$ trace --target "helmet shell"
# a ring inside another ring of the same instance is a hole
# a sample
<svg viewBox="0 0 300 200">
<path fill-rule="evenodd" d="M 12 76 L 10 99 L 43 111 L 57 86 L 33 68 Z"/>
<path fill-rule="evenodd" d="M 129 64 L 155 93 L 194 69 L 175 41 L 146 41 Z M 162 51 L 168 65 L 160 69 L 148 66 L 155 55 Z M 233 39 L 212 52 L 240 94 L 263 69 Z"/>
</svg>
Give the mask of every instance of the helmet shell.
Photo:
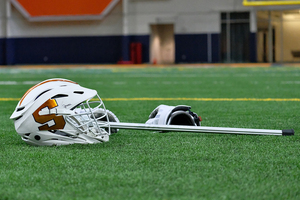
<svg viewBox="0 0 300 200">
<path fill-rule="evenodd" d="M 55 79 L 48 79 L 32 87 L 26 92 L 18 103 L 10 118 L 13 119 L 16 131 L 21 136 L 23 140 L 30 144 L 37 145 L 55 145 L 79 143 L 97 143 L 103 140 L 108 140 L 108 133 L 101 130 L 95 122 L 95 118 L 91 120 L 92 110 L 89 105 L 89 101 L 96 96 L 99 98 L 99 106 L 105 107 L 96 90 L 89 89 L 81 86 L 75 82 L 65 79 L 57 78 Z M 88 108 L 84 114 L 88 116 L 84 118 L 93 121 L 93 128 L 97 130 L 99 138 L 87 136 L 91 129 L 89 127 L 83 129 L 75 128 L 82 125 L 81 118 L 74 112 L 74 108 L 86 101 Z"/>
</svg>

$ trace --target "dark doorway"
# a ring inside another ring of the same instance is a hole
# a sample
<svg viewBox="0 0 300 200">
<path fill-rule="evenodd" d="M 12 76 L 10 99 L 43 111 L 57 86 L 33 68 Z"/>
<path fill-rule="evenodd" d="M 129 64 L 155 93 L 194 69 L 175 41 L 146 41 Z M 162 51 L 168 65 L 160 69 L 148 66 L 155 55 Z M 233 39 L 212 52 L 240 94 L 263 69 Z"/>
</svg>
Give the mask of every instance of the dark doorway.
<svg viewBox="0 0 300 200">
<path fill-rule="evenodd" d="M 237 63 L 248 62 L 250 61 L 249 47 L 250 37 L 250 31 L 249 12 L 234 12 L 232 13 L 222 13 L 221 16 L 221 58 L 223 62 L 233 62 Z"/>
</svg>

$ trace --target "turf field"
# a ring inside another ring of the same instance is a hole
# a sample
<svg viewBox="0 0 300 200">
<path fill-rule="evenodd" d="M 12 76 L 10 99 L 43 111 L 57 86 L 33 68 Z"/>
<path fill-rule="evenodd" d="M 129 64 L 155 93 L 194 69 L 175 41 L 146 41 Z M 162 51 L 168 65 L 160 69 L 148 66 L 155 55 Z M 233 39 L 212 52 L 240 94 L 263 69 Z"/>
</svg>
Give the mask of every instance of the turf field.
<svg viewBox="0 0 300 200">
<path fill-rule="evenodd" d="M 300 67 L 291 66 L 269 67 L 242 67 L 230 68 L 221 66 L 213 67 L 194 67 L 181 65 L 172 67 L 110 68 L 42 68 L 35 69 L 13 68 L 0 68 L 0 199 L 124 199 L 136 200 L 149 199 L 300 199 L 300 194 L 300 77 Z M 106 108 L 114 112 L 122 122 L 133 122 L 144 123 L 153 109 L 161 104 L 174 105 L 191 105 L 193 110 L 203 118 L 203 126 L 274 129 L 295 129 L 295 136 L 286 137 L 280 136 L 259 136 L 189 133 L 170 132 L 166 133 L 157 133 L 148 131 L 122 130 L 111 136 L 109 142 L 95 145 L 76 145 L 52 147 L 33 147 L 24 143 L 14 129 L 13 122 L 9 119 L 18 101 L 31 86 L 46 79 L 58 77 L 72 80 L 85 87 L 95 89 L 104 101 Z"/>
</svg>

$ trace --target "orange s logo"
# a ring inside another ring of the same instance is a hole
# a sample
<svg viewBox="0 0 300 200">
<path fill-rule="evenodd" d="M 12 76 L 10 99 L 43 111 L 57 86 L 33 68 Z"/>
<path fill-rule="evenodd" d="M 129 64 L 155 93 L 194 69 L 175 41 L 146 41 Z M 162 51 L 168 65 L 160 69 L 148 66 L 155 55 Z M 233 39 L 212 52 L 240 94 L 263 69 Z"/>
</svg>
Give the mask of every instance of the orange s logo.
<svg viewBox="0 0 300 200">
<path fill-rule="evenodd" d="M 63 129 L 66 123 L 63 117 L 64 116 L 57 116 L 56 114 L 52 114 L 40 115 L 39 112 L 44 108 L 48 107 L 49 110 L 53 108 L 57 107 L 57 103 L 55 99 L 49 99 L 36 110 L 33 114 L 35 121 L 41 124 L 45 124 L 39 127 L 39 130 L 50 130 L 59 129 Z M 51 121 L 52 120 L 54 121 L 54 125 L 50 126 L 47 124 L 44 123 L 46 123 Z"/>
</svg>

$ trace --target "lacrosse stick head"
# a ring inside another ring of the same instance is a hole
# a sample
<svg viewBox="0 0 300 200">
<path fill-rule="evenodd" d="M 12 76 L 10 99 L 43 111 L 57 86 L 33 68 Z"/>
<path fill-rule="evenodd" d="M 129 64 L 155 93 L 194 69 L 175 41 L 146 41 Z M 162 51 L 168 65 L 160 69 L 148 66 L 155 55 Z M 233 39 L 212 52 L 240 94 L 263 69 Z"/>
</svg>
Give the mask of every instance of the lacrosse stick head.
<svg viewBox="0 0 300 200">
<path fill-rule="evenodd" d="M 167 105 L 160 105 L 154 109 L 149 116 L 149 118 L 146 124 L 168 125 L 179 125 L 196 126 L 200 126 L 201 124 L 202 119 L 195 113 L 191 111 L 191 107 L 186 105 L 169 106 Z"/>
</svg>

